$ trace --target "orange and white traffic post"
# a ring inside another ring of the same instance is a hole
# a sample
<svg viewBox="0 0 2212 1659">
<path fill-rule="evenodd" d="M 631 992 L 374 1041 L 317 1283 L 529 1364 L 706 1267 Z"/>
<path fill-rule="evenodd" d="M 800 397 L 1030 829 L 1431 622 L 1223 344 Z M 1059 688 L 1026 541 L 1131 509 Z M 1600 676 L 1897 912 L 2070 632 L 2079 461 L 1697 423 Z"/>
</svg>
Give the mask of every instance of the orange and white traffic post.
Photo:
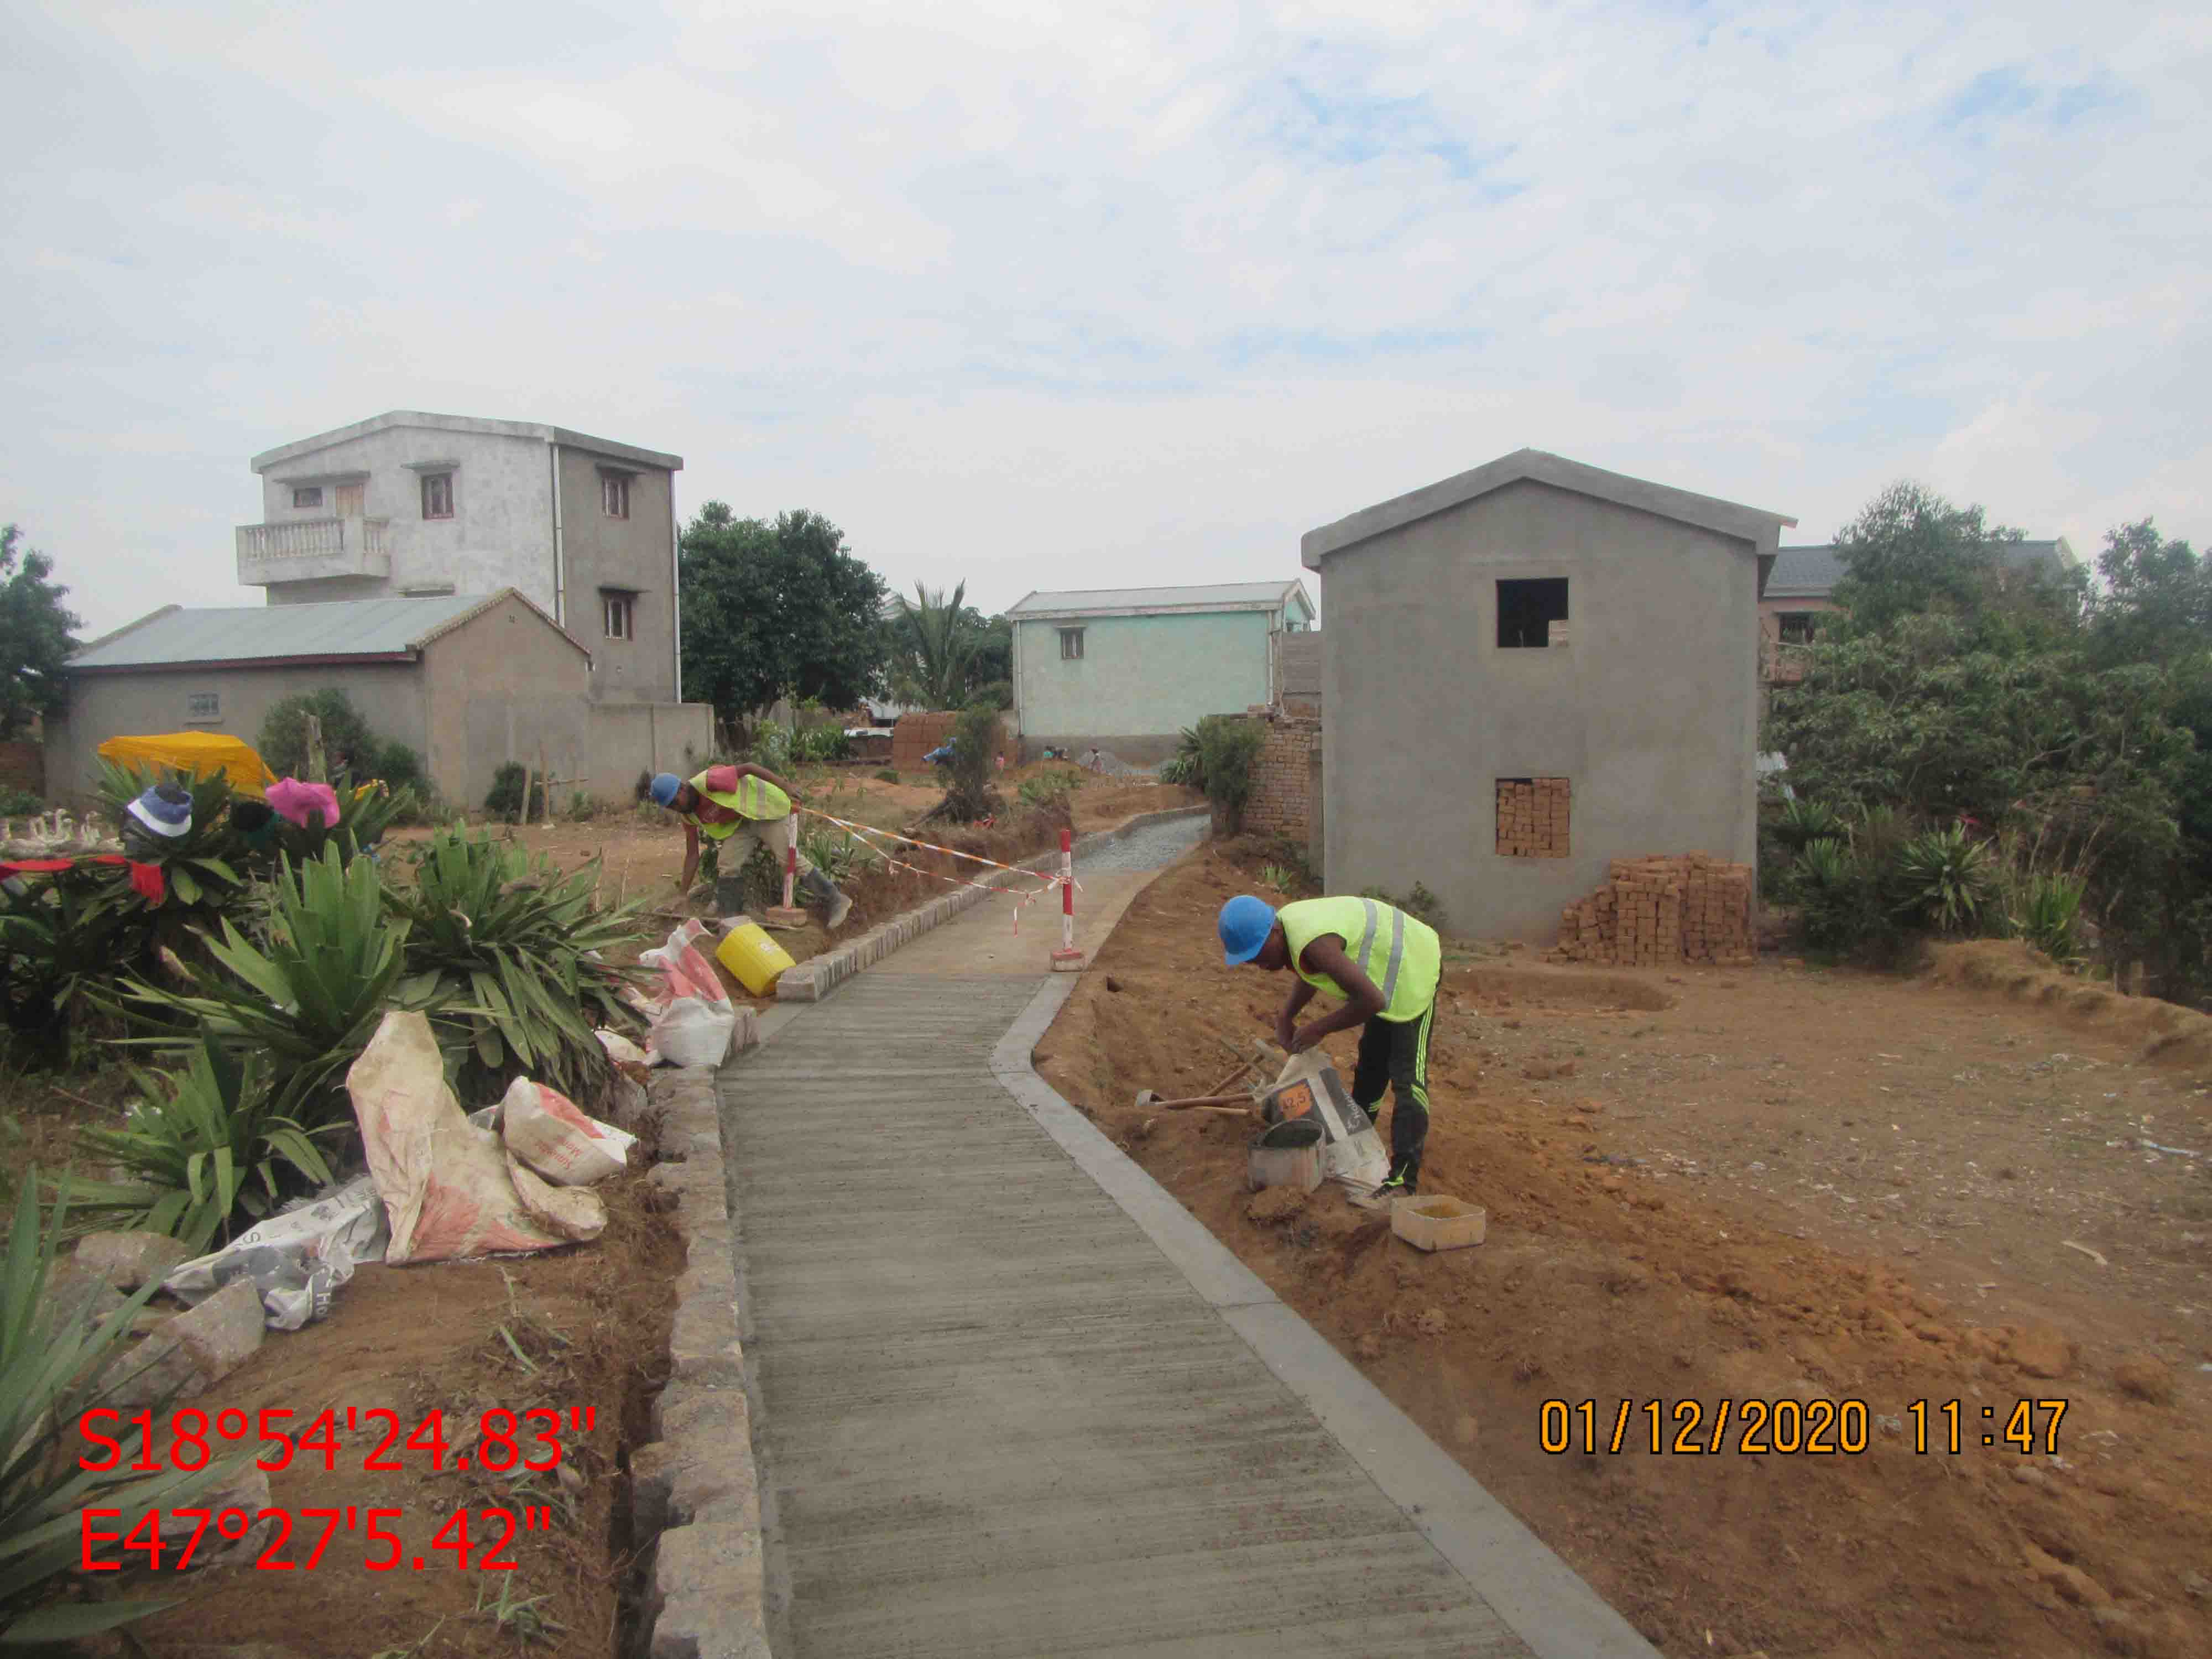
<svg viewBox="0 0 2212 1659">
<path fill-rule="evenodd" d="M 1085 953 L 1075 948 L 1073 934 L 1073 891 L 1071 831 L 1064 827 L 1060 833 L 1061 854 L 1060 885 L 1063 897 L 1062 943 L 1051 955 L 1051 967 L 1054 971 L 1080 971 L 1086 964 Z"/>
<path fill-rule="evenodd" d="M 781 905 L 769 907 L 766 913 L 765 922 L 768 927 L 781 930 L 793 929 L 805 925 L 808 919 L 805 912 L 793 904 L 796 870 L 796 840 L 794 833 L 792 842 L 787 845 Z"/>
</svg>

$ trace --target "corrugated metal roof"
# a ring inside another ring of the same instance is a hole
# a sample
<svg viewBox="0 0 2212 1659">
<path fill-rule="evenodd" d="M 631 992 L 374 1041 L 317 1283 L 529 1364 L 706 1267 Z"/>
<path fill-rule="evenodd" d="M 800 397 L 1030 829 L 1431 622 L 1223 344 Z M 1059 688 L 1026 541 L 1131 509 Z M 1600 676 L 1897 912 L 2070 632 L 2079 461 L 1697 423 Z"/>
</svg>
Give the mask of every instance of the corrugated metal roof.
<svg viewBox="0 0 2212 1659">
<path fill-rule="evenodd" d="M 498 596 L 452 595 L 228 608 L 172 608 L 93 644 L 70 659 L 70 668 L 100 668 L 307 657 L 372 656 L 403 653 Z"/>
<path fill-rule="evenodd" d="M 1800 598 L 1827 598 L 1846 573 L 1835 544 L 1779 547 L 1763 596 L 1768 599 Z M 2007 561 L 2018 568 L 2045 562 L 2064 565 L 2069 552 L 2061 539 L 2028 540 L 2007 544 Z"/>
<path fill-rule="evenodd" d="M 1032 592 L 1009 610 L 1007 616 L 1066 616 L 1108 611 L 1243 607 L 1279 605 L 1302 585 L 1294 580 L 1108 590 L 1079 590 Z"/>
</svg>

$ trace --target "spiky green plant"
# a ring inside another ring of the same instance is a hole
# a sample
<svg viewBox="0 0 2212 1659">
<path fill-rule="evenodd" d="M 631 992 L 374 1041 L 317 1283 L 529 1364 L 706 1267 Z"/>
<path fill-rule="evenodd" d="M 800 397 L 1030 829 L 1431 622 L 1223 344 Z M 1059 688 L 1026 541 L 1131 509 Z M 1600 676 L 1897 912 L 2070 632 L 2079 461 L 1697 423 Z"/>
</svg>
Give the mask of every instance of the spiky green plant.
<svg viewBox="0 0 2212 1659">
<path fill-rule="evenodd" d="M 141 959 L 152 927 L 149 912 L 126 888 L 119 893 L 99 866 L 80 866 L 71 870 L 19 878 L 0 890 L 0 1020 L 35 1051 L 52 1056 L 66 1052 L 72 1020 L 82 1006 L 124 966 Z"/>
<path fill-rule="evenodd" d="M 329 1184 L 334 1177 L 314 1136 L 342 1134 L 346 1125 L 336 1121 L 312 1133 L 276 1109 L 260 1054 L 231 1049 L 210 1033 L 188 1052 L 184 1071 L 131 1072 L 142 1094 L 120 1130 L 87 1127 L 77 1131 L 77 1144 L 88 1156 L 115 1165 L 132 1179 L 118 1182 L 74 1182 L 74 1192 L 88 1207 L 101 1212 L 102 1224 L 137 1228 L 175 1237 L 198 1253 L 271 1212 L 285 1200 Z"/>
<path fill-rule="evenodd" d="M 168 1603 L 141 1601 L 70 1601 L 60 1594 L 81 1558 L 81 1513 L 89 1506 L 116 1510 L 134 1519 L 152 1510 L 190 1504 L 242 1468 L 250 1449 L 196 1471 L 133 1472 L 126 1457 L 106 1471 L 81 1468 L 80 1413 L 101 1402 L 132 1321 L 159 1286 L 150 1284 L 102 1319 L 84 1299 L 47 1300 L 46 1285 L 70 1222 L 67 1189 L 41 1226 L 36 1168 L 21 1182 L 12 1228 L 0 1264 L 0 1648 L 56 1646 L 146 1617 Z"/>
<path fill-rule="evenodd" d="M 2062 871 L 2030 873 L 2017 890 L 2008 920 L 2013 931 L 2063 969 L 2077 969 L 2086 960 L 2081 941 L 2080 914 L 2087 887 L 2084 878 Z"/>
<path fill-rule="evenodd" d="M 594 1027 L 632 1028 L 636 1018 L 620 996 L 624 986 L 649 977 L 637 969 L 613 966 L 605 957 L 640 939 L 639 902 L 603 910 L 595 897 L 599 873 L 596 862 L 565 877 L 520 849 L 485 837 L 445 831 L 431 837 L 411 891 L 386 890 L 385 906 L 409 926 L 405 952 L 410 981 L 437 1010 L 432 1016 L 465 1042 L 461 1091 L 465 1098 L 493 1098 L 520 1071 L 581 1101 L 596 1099 L 611 1075 Z"/>
<path fill-rule="evenodd" d="M 1774 821 L 1773 834 L 1778 841 L 1792 851 L 1801 850 L 1814 840 L 1842 838 L 1847 833 L 1844 820 L 1832 809 L 1799 795 L 1784 802 Z"/>
<path fill-rule="evenodd" d="M 1184 786 L 1202 790 L 1205 786 L 1205 777 L 1202 740 L 1194 728 L 1183 728 L 1179 732 L 1176 752 L 1160 766 L 1158 775 L 1162 783 Z"/>
<path fill-rule="evenodd" d="M 1899 893 L 1895 907 L 1900 914 L 1945 932 L 1956 933 L 1977 922 L 1995 891 L 1994 870 L 1987 843 L 1971 839 L 1963 825 L 1954 824 L 1943 829 L 1927 831 L 1905 842 L 1896 854 L 1896 872 Z"/>
</svg>

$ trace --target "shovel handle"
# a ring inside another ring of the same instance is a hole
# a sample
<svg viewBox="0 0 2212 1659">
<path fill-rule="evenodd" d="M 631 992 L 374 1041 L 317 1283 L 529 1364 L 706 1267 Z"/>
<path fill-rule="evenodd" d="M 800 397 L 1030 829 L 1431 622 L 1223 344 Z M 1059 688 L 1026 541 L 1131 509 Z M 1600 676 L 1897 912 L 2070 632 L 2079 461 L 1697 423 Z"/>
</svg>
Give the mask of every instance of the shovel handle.
<svg viewBox="0 0 2212 1659">
<path fill-rule="evenodd" d="M 1196 1108 L 1220 1108 L 1249 1101 L 1249 1097 L 1240 1094 L 1215 1094 L 1182 1100 L 1155 1103 L 1157 1109 L 1167 1110 L 1181 1110 Z M 1249 1112 L 1249 1104 L 1243 1109 Z"/>
</svg>

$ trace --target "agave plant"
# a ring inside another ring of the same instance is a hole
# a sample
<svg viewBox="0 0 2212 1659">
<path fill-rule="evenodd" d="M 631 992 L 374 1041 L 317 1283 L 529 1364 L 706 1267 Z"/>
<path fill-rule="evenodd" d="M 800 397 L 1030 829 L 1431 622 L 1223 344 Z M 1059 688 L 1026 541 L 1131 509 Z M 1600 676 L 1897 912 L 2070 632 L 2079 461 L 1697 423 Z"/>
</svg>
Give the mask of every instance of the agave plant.
<svg viewBox="0 0 2212 1659">
<path fill-rule="evenodd" d="M 241 1222 L 249 1226 L 288 1198 L 330 1184 L 333 1176 L 312 1133 L 276 1109 L 260 1054 L 228 1049 L 211 1035 L 191 1050 L 184 1072 L 131 1073 L 143 1095 L 121 1129 L 80 1128 L 76 1143 L 88 1155 L 118 1166 L 131 1180 L 116 1183 L 73 1180 L 73 1191 L 109 1225 L 135 1227 L 177 1237 L 198 1255 Z M 315 1133 L 343 1133 L 346 1125 L 333 1122 Z"/>
<path fill-rule="evenodd" d="M 1786 848 L 1799 851 L 1818 839 L 1840 839 L 1847 834 L 1844 819 L 1831 808 L 1801 796 L 1785 801 L 1772 826 L 1775 837 Z"/>
<path fill-rule="evenodd" d="M 168 1603 L 125 1601 L 73 1601 L 58 1594 L 80 1560 L 81 1514 L 88 1506 L 112 1509 L 134 1517 L 155 1510 L 187 1505 L 233 1476 L 252 1454 L 247 1450 L 199 1470 L 138 1474 L 121 1458 L 113 1470 L 81 1468 L 78 1415 L 101 1400 L 103 1384 L 121 1354 L 121 1340 L 158 1285 L 149 1284 L 103 1319 L 85 1301 L 46 1298 L 46 1281 L 69 1223 L 67 1189 L 43 1227 L 40 1224 L 38 1171 L 33 1168 L 22 1182 L 0 1273 L 0 1647 L 37 1648 L 70 1642 L 143 1618 Z"/>
<path fill-rule="evenodd" d="M 2081 942 L 2080 913 L 2087 887 L 2084 878 L 2062 871 L 2030 873 L 2014 895 L 2013 909 L 2008 919 L 2013 931 L 2062 969 L 2079 968 L 2086 959 Z"/>
<path fill-rule="evenodd" d="M 264 936 L 258 946 L 224 917 L 222 942 L 208 941 L 207 950 L 224 973 L 205 972 L 190 994 L 136 981 L 126 983 L 124 994 L 147 1016 L 193 1027 L 228 1048 L 252 1049 L 268 1059 L 279 1110 L 314 1127 L 348 1117 L 339 1085 L 344 1071 L 362 1051 L 390 1006 L 429 1010 L 437 1000 L 436 985 L 429 977 L 404 978 L 408 921 L 388 914 L 377 871 L 367 859 L 345 862 L 335 844 L 295 870 L 288 859 L 269 884 Z"/>
<path fill-rule="evenodd" d="M 637 902 L 611 910 L 599 908 L 596 863 L 564 877 L 521 849 L 482 836 L 443 831 L 430 839 L 411 891 L 388 890 L 384 902 L 392 915 L 410 925 L 405 951 L 411 982 L 440 1010 L 432 1017 L 465 1038 L 463 1094 L 490 1099 L 520 1070 L 579 1099 L 594 1099 L 611 1076 L 604 1050 L 592 1034 L 597 1025 L 632 1026 L 635 1018 L 620 996 L 624 986 L 647 978 L 639 969 L 613 967 L 604 956 L 638 939 Z"/>
<path fill-rule="evenodd" d="M 1955 932 L 1976 921 L 1995 890 L 1995 873 L 1987 843 L 1971 839 L 1964 825 L 1954 823 L 1946 828 L 1925 832 L 1905 842 L 1896 854 L 1899 896 L 1895 908 L 1942 930 Z"/>
<path fill-rule="evenodd" d="M 1158 775 L 1161 782 L 1203 789 L 1204 772 L 1201 739 L 1194 728 L 1182 728 L 1179 733 L 1176 752 L 1160 766 Z"/>
<path fill-rule="evenodd" d="M 379 780 L 356 785 L 349 775 L 342 775 L 333 783 L 340 815 L 335 825 L 328 824 L 321 812 L 310 811 L 304 827 L 280 820 L 275 833 L 276 845 L 295 861 L 321 855 L 326 848 L 336 848 L 342 860 L 374 848 L 393 825 L 413 821 L 422 811 L 422 800 L 412 788 L 392 789 Z"/>
<path fill-rule="evenodd" d="M 226 776 L 217 774 L 184 781 L 192 798 L 191 821 L 185 832 L 133 854 L 137 861 L 160 868 L 164 878 L 162 897 L 150 902 L 156 909 L 187 915 L 188 921 L 212 921 L 247 884 L 237 866 L 246 845 L 230 819 L 235 794 Z M 129 822 L 129 806 L 149 787 L 178 779 L 175 774 L 163 769 L 118 763 L 101 759 L 98 792 L 107 811 L 118 824 Z M 127 884 L 127 878 L 118 870 L 111 879 L 118 884 Z"/>
<path fill-rule="evenodd" d="M 123 965 L 138 958 L 147 941 L 151 919 L 133 895 L 118 896 L 94 866 L 21 878 L 0 891 L 0 1018 L 24 1041 L 57 1051 L 67 1043 L 70 1022 L 80 1006 Z"/>
</svg>

